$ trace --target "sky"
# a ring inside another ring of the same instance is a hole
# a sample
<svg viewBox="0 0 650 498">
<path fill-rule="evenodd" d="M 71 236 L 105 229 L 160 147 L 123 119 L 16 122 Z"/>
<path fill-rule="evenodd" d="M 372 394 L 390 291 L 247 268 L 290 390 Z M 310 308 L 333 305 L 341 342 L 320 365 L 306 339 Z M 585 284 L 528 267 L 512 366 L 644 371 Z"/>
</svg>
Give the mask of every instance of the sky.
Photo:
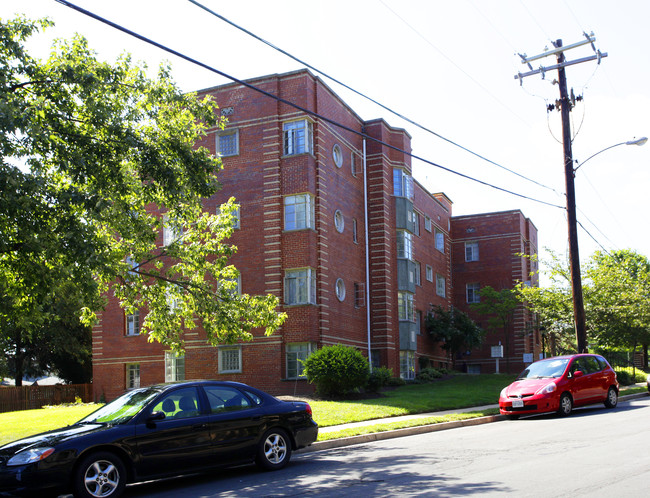
<svg viewBox="0 0 650 498">
<path fill-rule="evenodd" d="M 586 39 L 583 33 L 595 33 L 595 48 L 608 57 L 566 67 L 567 83 L 581 99 L 571 112 L 572 151 L 580 169 L 574 174 L 578 213 L 580 258 L 583 263 L 597 250 L 631 249 L 650 257 L 650 232 L 647 225 L 650 146 L 616 145 L 650 135 L 650 40 L 646 34 L 650 3 L 646 0 L 330 0 L 199 0 L 202 5 L 385 106 L 381 107 L 321 75 L 324 80 L 362 119 L 384 118 L 390 125 L 406 129 L 412 137 L 413 154 L 461 174 L 501 188 L 493 188 L 414 159 L 413 176 L 431 192 L 444 192 L 453 202 L 453 215 L 460 215 L 520 209 L 538 228 L 540 258 L 547 258 L 546 248 L 564 256 L 568 251 L 564 169 L 560 112 L 547 108 L 559 98 L 556 70 L 516 80 L 515 75 L 529 70 L 518 54 L 541 55 L 559 39 L 564 47 Z M 243 79 L 300 69 L 305 66 L 232 26 L 188 0 L 113 0 L 106 2 L 75 0 L 75 4 L 236 78 Z M 46 57 L 53 39 L 82 34 L 102 60 L 113 61 L 125 51 L 155 71 L 161 62 L 168 61 L 179 88 L 189 92 L 230 82 L 227 78 L 151 46 L 53 0 L 0 0 L 0 18 L 8 19 L 21 12 L 30 18 L 49 17 L 57 25 L 34 37 L 28 46 L 33 56 Z M 569 62 L 595 54 L 590 44 L 564 52 Z M 554 66 L 555 55 L 532 62 L 533 68 Z"/>
</svg>

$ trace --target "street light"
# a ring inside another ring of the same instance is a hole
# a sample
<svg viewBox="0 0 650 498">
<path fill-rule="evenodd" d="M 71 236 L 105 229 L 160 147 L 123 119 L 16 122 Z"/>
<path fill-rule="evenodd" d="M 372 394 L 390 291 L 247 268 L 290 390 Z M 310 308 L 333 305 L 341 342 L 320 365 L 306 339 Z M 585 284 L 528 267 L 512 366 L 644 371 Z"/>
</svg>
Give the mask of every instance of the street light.
<svg viewBox="0 0 650 498">
<path fill-rule="evenodd" d="M 584 161 L 583 161 L 573 170 L 574 176 L 576 171 L 585 163 L 597 155 L 612 148 L 622 145 L 633 145 L 642 146 L 648 141 L 648 137 L 643 137 L 638 139 L 619 143 L 608 147 L 594 154 L 589 157 Z"/>
<path fill-rule="evenodd" d="M 622 145 L 643 145 L 649 140 L 645 137 L 612 145 L 594 154 L 574 168 L 565 168 L 565 172 L 567 189 L 567 211 L 570 251 L 569 251 L 571 271 L 575 327 L 578 353 L 587 352 L 586 328 L 584 306 L 580 273 L 580 267 L 577 237 L 577 224 L 574 182 L 575 172 L 588 161 L 597 155 L 612 148 Z M 564 156 L 571 157 L 570 152 Z"/>
</svg>

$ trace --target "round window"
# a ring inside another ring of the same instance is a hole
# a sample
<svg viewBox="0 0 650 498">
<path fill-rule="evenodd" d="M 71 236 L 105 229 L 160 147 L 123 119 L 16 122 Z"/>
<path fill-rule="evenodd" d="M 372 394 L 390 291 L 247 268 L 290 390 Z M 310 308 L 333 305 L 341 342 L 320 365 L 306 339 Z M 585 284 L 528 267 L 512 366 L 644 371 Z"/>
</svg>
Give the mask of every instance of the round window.
<svg viewBox="0 0 650 498">
<path fill-rule="evenodd" d="M 344 281 L 340 278 L 336 280 L 336 294 L 339 301 L 343 301 L 345 298 L 346 293 Z"/>
<path fill-rule="evenodd" d="M 339 145 L 337 143 L 333 148 L 332 153 L 335 165 L 339 168 L 341 168 L 343 163 L 343 158 L 342 151 Z"/>
<path fill-rule="evenodd" d="M 336 230 L 340 233 L 342 233 L 344 229 L 344 219 L 341 211 L 340 210 L 336 210 L 334 218 Z"/>
</svg>

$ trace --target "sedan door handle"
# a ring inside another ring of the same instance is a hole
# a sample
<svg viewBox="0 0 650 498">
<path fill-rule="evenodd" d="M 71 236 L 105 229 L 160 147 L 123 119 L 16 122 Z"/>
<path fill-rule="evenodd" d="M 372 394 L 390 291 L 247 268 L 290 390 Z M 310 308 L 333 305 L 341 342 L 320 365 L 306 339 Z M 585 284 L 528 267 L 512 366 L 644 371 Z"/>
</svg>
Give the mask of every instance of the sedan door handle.
<svg viewBox="0 0 650 498">
<path fill-rule="evenodd" d="M 201 424 L 196 424 L 192 425 L 192 429 L 196 430 L 201 429 L 207 428 L 207 424 L 203 423 L 199 423 Z"/>
</svg>

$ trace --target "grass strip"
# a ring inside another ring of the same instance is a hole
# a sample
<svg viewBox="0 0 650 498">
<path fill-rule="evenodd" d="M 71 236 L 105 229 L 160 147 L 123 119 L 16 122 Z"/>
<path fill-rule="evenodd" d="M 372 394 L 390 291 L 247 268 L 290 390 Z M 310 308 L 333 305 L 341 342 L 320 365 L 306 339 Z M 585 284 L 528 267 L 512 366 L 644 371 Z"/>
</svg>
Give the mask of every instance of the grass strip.
<svg viewBox="0 0 650 498">
<path fill-rule="evenodd" d="M 324 441 L 362 435 L 390 431 L 400 429 L 430 425 L 448 422 L 459 421 L 477 418 L 490 415 L 495 415 L 499 413 L 499 409 L 488 409 L 483 411 L 469 412 L 437 416 L 418 418 L 393 422 L 387 422 L 379 424 L 358 427 L 324 433 L 319 433 L 318 441 Z"/>
</svg>

